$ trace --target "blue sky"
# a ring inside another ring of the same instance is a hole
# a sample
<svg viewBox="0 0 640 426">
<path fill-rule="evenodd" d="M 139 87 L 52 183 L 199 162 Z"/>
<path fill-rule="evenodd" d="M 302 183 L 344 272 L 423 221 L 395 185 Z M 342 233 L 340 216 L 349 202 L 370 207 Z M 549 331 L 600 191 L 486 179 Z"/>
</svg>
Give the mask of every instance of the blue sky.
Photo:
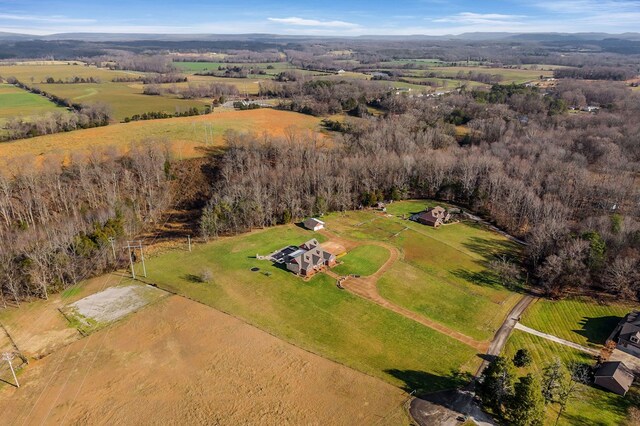
<svg viewBox="0 0 640 426">
<path fill-rule="evenodd" d="M 97 1 L 87 0 L 56 0 L 44 1 L 22 0 L 0 0 L 0 31 L 40 34 L 63 32 L 205 33 L 257 33 L 354 36 L 367 34 L 400 35 L 422 34 L 441 35 L 480 31 L 537 32 L 604 32 L 619 33 L 640 30 L 640 0 L 567 0 L 457 1 L 435 0 L 386 1 L 373 0 L 337 1 L 333 0 L 299 1 L 276 1 L 272 0 L 226 1 L 183 0 L 179 1 L 124 0 Z"/>
</svg>

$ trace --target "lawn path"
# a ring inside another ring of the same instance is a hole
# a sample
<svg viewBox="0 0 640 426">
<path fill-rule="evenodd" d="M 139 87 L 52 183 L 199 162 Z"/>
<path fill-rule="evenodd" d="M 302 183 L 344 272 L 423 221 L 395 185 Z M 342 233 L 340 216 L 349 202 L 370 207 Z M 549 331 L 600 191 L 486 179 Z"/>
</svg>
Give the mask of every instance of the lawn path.
<svg viewBox="0 0 640 426">
<path fill-rule="evenodd" d="M 365 243 L 368 244 L 377 245 L 388 249 L 390 253 L 390 257 L 374 274 L 364 277 L 354 278 L 350 277 L 342 282 L 342 286 L 347 290 L 357 295 L 373 302 L 385 308 L 437 331 L 474 348 L 483 353 L 489 348 L 489 342 L 481 342 L 447 327 L 440 323 L 431 320 L 426 317 L 399 306 L 382 297 L 379 293 L 376 285 L 379 278 L 386 272 L 387 272 L 396 261 L 401 258 L 400 250 L 396 247 L 390 244 L 372 240 Z M 339 243 L 346 247 L 354 247 L 359 244 L 338 235 L 328 230 L 325 229 L 318 231 L 329 239 Z M 334 278 L 338 277 L 331 271 L 329 275 Z"/>
<path fill-rule="evenodd" d="M 518 322 L 515 324 L 515 328 L 528 333 L 572 348 L 594 355 L 598 355 L 601 353 L 599 351 L 594 349 L 585 347 L 581 345 L 571 342 L 549 334 L 541 332 L 537 330 L 525 326 Z"/>
</svg>

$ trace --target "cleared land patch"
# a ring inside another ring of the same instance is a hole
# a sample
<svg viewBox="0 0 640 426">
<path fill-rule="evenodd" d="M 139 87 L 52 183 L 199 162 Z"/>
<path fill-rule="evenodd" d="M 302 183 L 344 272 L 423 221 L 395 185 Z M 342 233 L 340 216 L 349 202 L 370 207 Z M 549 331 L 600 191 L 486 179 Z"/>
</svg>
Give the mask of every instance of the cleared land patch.
<svg viewBox="0 0 640 426">
<path fill-rule="evenodd" d="M 102 291 L 86 297 L 68 305 L 61 310 L 70 321 L 82 332 L 86 334 L 117 320 L 165 296 L 166 292 L 150 286 L 128 285 L 108 288 Z"/>
<path fill-rule="evenodd" d="M 247 111 L 227 111 L 198 116 L 114 124 L 108 126 L 43 136 L 29 139 L 8 142 L 0 144 L 0 158 L 11 159 L 18 157 L 33 157 L 41 155 L 53 155 L 67 158 L 72 154 L 81 156 L 113 147 L 118 153 L 124 153 L 137 143 L 147 140 L 152 140 L 156 143 L 167 143 L 177 158 L 187 158 L 203 155 L 197 148 L 223 146 L 225 133 L 230 130 L 241 132 L 265 133 L 274 136 L 283 136 L 288 130 L 301 132 L 318 130 L 320 119 L 296 113 L 269 109 L 260 109 Z"/>
<path fill-rule="evenodd" d="M 409 424 L 402 407 L 407 395 L 393 386 L 302 350 L 229 316 L 195 302 L 173 296 L 143 310 L 109 328 L 101 330 L 37 362 L 33 362 L 21 376 L 23 386 L 19 390 L 9 386 L 0 387 L 0 409 L 7 424 L 102 424 L 107 419 L 110 424 L 366 424 L 396 425 Z"/>
</svg>

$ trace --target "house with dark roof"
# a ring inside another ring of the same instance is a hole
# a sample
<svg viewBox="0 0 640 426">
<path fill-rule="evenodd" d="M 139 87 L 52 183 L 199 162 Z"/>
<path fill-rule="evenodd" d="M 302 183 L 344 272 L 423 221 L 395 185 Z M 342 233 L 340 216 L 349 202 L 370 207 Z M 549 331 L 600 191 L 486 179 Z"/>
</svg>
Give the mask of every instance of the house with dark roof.
<svg viewBox="0 0 640 426">
<path fill-rule="evenodd" d="M 602 363 L 595 373 L 595 384 L 619 395 L 625 395 L 634 382 L 634 374 L 624 363 L 620 361 L 614 362 L 606 362 Z"/>
<path fill-rule="evenodd" d="M 633 311 L 628 314 L 625 317 L 618 325 L 616 334 L 617 338 L 616 345 L 617 349 L 640 358 L 640 311 Z"/>
<path fill-rule="evenodd" d="M 308 277 L 325 268 L 335 266 L 336 262 L 336 256 L 322 248 L 316 239 L 312 239 L 303 244 L 295 251 L 287 256 L 285 261 L 287 269 L 300 276 Z"/>
<path fill-rule="evenodd" d="M 316 218 L 308 218 L 303 222 L 303 226 L 308 230 L 317 231 L 324 228 L 325 224 L 324 222 Z"/>
<path fill-rule="evenodd" d="M 436 228 L 446 222 L 450 219 L 450 214 L 444 208 L 440 206 L 435 206 L 437 207 L 430 208 L 412 217 L 412 219 L 424 225 L 429 226 Z"/>
</svg>

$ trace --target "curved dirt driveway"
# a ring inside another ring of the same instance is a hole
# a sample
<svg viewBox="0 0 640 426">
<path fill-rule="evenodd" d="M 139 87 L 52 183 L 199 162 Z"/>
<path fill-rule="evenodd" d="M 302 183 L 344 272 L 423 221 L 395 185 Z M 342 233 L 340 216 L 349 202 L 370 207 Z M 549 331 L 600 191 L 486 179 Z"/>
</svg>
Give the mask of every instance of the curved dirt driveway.
<svg viewBox="0 0 640 426">
<path fill-rule="evenodd" d="M 489 342 L 478 341 L 457 331 L 451 329 L 438 322 L 433 321 L 422 315 L 397 305 L 382 297 L 379 293 L 376 285 L 379 278 L 386 272 L 387 272 L 396 261 L 401 258 L 401 253 L 399 249 L 393 245 L 378 241 L 371 241 L 367 240 L 365 244 L 381 246 L 389 250 L 390 255 L 386 262 L 373 274 L 365 277 L 355 278 L 350 277 L 341 283 L 344 288 L 352 293 L 369 300 L 385 308 L 437 331 L 474 348 L 483 353 L 489 348 Z M 323 229 L 320 233 L 346 247 L 356 247 L 358 243 L 339 236 L 330 231 Z M 330 277 L 338 278 L 335 273 L 329 272 Z"/>
</svg>

